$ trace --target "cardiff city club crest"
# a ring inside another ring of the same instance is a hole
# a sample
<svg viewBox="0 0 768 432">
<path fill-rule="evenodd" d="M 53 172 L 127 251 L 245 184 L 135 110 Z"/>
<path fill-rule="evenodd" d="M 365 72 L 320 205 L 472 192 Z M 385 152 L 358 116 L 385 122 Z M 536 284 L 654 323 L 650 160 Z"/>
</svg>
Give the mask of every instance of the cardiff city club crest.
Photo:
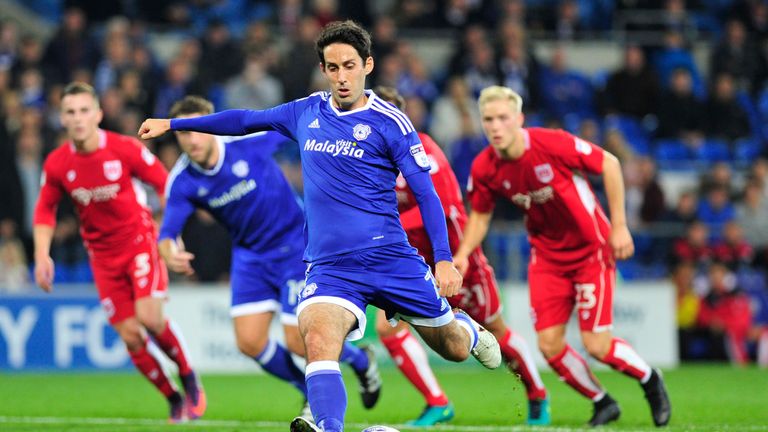
<svg viewBox="0 0 768 432">
<path fill-rule="evenodd" d="M 103 164 L 104 175 L 108 180 L 112 181 L 116 181 L 121 177 L 122 173 L 122 166 L 120 160 L 113 160 L 111 161 L 105 161 Z"/>
<path fill-rule="evenodd" d="M 371 128 L 369 125 L 361 124 L 356 124 L 353 129 L 353 135 L 356 140 L 365 140 L 371 133 Z"/>
<path fill-rule="evenodd" d="M 554 173 L 552 168 L 549 163 L 539 165 L 535 166 L 534 169 L 536 176 L 539 181 L 543 183 L 549 183 L 554 177 Z"/>
<path fill-rule="evenodd" d="M 249 168 L 248 163 L 244 160 L 239 160 L 232 165 L 232 173 L 238 177 L 242 178 L 247 176 L 249 172 Z"/>
</svg>

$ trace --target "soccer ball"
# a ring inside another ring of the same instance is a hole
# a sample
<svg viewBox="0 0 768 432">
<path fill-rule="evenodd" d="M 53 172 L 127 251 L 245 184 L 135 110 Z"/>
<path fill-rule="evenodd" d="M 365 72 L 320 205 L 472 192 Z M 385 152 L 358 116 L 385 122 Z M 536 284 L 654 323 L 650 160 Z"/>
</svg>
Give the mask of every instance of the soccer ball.
<svg viewBox="0 0 768 432">
<path fill-rule="evenodd" d="M 400 431 L 391 427 L 380 425 L 375 425 L 367 428 L 362 431 L 363 432 L 398 432 Z"/>
</svg>

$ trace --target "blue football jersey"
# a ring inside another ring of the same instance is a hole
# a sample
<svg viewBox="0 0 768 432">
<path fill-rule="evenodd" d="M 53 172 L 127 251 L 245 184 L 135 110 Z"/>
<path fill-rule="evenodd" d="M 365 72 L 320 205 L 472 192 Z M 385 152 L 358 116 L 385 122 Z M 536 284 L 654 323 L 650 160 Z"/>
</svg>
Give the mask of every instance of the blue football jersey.
<svg viewBox="0 0 768 432">
<path fill-rule="evenodd" d="M 406 176 L 417 171 L 429 171 L 430 165 L 414 127 L 407 116 L 392 105 L 379 98 L 371 91 L 366 91 L 368 98 L 366 105 L 358 109 L 340 112 L 332 103 L 330 93 L 321 92 L 263 111 L 244 111 L 242 121 L 243 133 L 271 128 L 299 142 L 303 170 L 305 215 L 307 223 L 305 260 L 310 262 L 326 257 L 362 249 L 408 241 L 400 222 L 395 191 L 395 182 L 399 171 Z"/>
<path fill-rule="evenodd" d="M 206 209 L 228 230 L 235 246 L 245 248 L 256 255 L 266 257 L 284 254 L 304 248 L 303 230 L 304 220 L 302 210 L 294 193 L 277 164 L 272 160 L 271 153 L 286 138 L 277 132 L 264 132 L 229 141 L 221 137 L 217 137 L 220 155 L 218 162 L 212 169 L 205 169 L 190 160 L 186 154 L 181 156 L 172 170 L 166 188 L 167 202 L 159 239 L 175 238 L 180 234 L 187 219 L 196 208 Z"/>
</svg>

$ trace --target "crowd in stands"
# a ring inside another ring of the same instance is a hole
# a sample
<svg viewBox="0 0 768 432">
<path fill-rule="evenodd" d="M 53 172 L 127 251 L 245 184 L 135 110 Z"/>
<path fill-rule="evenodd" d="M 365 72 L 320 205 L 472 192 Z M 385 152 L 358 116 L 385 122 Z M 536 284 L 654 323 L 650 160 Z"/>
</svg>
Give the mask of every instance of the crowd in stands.
<svg viewBox="0 0 768 432">
<path fill-rule="evenodd" d="M 190 93 L 211 98 L 217 109 L 240 108 L 262 109 L 323 89 L 313 40 L 323 24 L 339 18 L 353 18 L 373 31 L 376 66 L 368 85 L 394 85 L 406 97 L 407 111 L 416 129 L 430 133 L 447 153 L 462 184 L 466 182 L 472 158 L 485 146 L 476 100 L 481 88 L 494 84 L 508 85 L 523 96 L 527 125 L 563 128 L 604 147 L 619 157 L 626 173 L 628 219 L 637 244 L 637 257 L 619 267 L 625 279 L 673 277 L 680 301 L 681 350 L 686 358 L 730 357 L 737 364 L 756 354 L 755 343 L 768 351 L 768 307 L 765 274 L 768 263 L 768 163 L 765 159 L 768 136 L 768 3 L 758 0 L 398 0 L 376 1 L 335 0 L 121 1 L 30 0 L 22 3 L 58 28 L 46 39 L 10 19 L 0 21 L 0 182 L 4 204 L 0 205 L 0 287 L 9 291 L 29 283 L 32 208 L 37 197 L 42 160 L 62 141 L 57 110 L 63 85 L 72 80 L 91 82 L 99 93 L 104 114 L 103 128 L 134 136 L 144 117 L 166 117 L 172 103 Z M 230 247 L 225 233 L 203 212 L 189 222 L 184 234 L 186 245 L 195 255 L 198 281 L 226 281 Z M 52 252 L 59 282 L 87 282 L 91 277 L 71 205 L 61 205 Z M 502 204 L 495 216 L 501 229 L 487 241 L 501 280 L 525 277 L 509 270 L 505 256 L 516 246 L 522 260 L 528 252 L 521 230 L 506 229 L 522 216 L 513 207 Z M 589 74 L 569 67 L 569 45 L 586 41 L 614 40 L 621 34 L 622 63 L 617 68 Z M 436 63 L 419 54 L 418 43 L 435 32 L 453 48 L 446 61 Z M 297 148 L 285 147 L 276 155 L 300 195 L 301 179 Z M 698 186 L 671 194 L 662 181 L 672 171 L 702 176 Z M 172 137 L 146 143 L 170 170 L 180 151 Z M 707 44 L 709 59 L 707 68 L 695 61 L 692 44 Z M 537 54 L 536 44 L 543 40 L 555 44 L 548 59 Z M 158 53 L 157 34 L 174 43 Z M 714 352 L 712 339 L 727 339 L 726 349 Z M 744 322 L 727 317 L 736 313 Z"/>
</svg>

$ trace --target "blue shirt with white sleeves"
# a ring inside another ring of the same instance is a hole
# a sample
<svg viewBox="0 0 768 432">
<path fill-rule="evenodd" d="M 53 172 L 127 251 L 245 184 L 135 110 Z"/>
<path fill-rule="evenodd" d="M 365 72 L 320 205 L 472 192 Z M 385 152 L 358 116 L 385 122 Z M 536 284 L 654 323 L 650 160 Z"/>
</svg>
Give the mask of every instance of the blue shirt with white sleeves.
<svg viewBox="0 0 768 432">
<path fill-rule="evenodd" d="M 264 111 L 230 110 L 206 116 L 171 120 L 171 129 L 200 131 L 220 135 L 242 135 L 261 130 L 275 130 L 299 143 L 303 171 L 307 245 L 304 257 L 308 262 L 353 251 L 408 241 L 400 223 L 395 192 L 395 182 L 398 172 L 402 172 L 412 189 L 420 206 L 427 230 L 432 240 L 436 261 L 451 260 L 444 214 L 428 173 L 430 164 L 414 128 L 407 116 L 392 105 L 379 98 L 370 90 L 366 90 L 368 100 L 364 106 L 354 110 L 340 111 L 332 103 L 330 92 L 320 92 Z"/>
</svg>

